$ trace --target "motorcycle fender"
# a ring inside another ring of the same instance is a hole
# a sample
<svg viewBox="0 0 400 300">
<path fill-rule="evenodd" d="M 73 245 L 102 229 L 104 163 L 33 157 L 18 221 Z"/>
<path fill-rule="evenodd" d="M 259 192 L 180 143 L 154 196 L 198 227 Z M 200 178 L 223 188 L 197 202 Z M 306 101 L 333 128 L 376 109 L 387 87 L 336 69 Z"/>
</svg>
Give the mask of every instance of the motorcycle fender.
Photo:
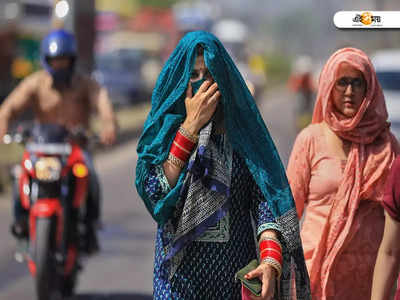
<svg viewBox="0 0 400 300">
<path fill-rule="evenodd" d="M 50 218 L 56 215 L 57 219 L 57 234 L 56 238 L 57 244 L 60 244 L 62 240 L 63 224 L 63 215 L 61 203 L 58 198 L 47 198 L 43 199 L 38 199 L 37 201 L 30 210 L 30 217 L 29 221 L 30 225 L 30 238 L 33 242 L 36 238 L 36 220 L 39 218 Z"/>
</svg>

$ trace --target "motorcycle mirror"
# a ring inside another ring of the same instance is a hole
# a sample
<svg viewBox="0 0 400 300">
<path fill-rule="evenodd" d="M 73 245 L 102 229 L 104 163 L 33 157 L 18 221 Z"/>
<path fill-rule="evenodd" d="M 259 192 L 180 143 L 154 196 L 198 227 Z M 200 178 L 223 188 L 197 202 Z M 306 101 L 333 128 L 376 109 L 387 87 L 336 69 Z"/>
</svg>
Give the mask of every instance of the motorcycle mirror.
<svg viewBox="0 0 400 300">
<path fill-rule="evenodd" d="M 9 145 L 7 144 L 11 144 L 12 140 L 12 136 L 9 134 L 5 134 L 3 137 L 3 143 Z"/>
<path fill-rule="evenodd" d="M 14 138 L 15 142 L 18 143 L 22 143 L 23 139 L 22 135 L 20 134 L 16 134 Z"/>
</svg>

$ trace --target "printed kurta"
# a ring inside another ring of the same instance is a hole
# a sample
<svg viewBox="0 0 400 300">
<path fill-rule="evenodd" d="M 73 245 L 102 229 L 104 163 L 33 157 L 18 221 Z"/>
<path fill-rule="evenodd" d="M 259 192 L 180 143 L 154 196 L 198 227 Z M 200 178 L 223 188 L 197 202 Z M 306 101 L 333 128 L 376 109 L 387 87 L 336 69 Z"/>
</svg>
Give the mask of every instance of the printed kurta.
<svg viewBox="0 0 400 300">
<path fill-rule="evenodd" d="M 256 228 L 260 232 L 268 228 L 273 228 L 277 226 L 264 198 L 243 160 L 234 152 L 233 158 L 231 192 L 229 199 L 230 205 L 227 216 L 223 217 L 214 227 L 209 227 L 203 235 L 198 238 L 187 247 L 182 262 L 174 275 L 170 279 L 166 265 L 162 263 L 164 255 L 163 248 L 163 227 L 158 227 L 155 245 L 154 290 L 154 299 L 241 299 L 241 287 L 240 282 L 235 280 L 234 276 L 237 271 L 246 265 L 253 259 L 257 257 L 255 237 L 257 233 L 253 230 L 251 218 L 252 215 Z M 169 187 L 161 166 L 155 166 L 146 180 L 146 190 L 153 200 L 154 205 L 168 193 Z"/>
</svg>

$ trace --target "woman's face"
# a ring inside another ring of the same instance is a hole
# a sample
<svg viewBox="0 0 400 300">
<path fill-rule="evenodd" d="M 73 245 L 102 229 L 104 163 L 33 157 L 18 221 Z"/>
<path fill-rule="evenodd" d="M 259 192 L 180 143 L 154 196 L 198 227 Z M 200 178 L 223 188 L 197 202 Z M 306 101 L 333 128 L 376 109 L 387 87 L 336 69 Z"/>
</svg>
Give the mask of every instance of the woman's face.
<svg viewBox="0 0 400 300">
<path fill-rule="evenodd" d="M 366 91 L 366 82 L 362 72 L 347 63 L 342 63 L 339 67 L 337 77 L 332 91 L 334 108 L 341 114 L 346 117 L 350 118 L 355 116 L 365 97 Z"/>
<path fill-rule="evenodd" d="M 194 82 L 204 78 L 207 79 L 212 79 L 212 77 L 208 69 L 205 64 L 203 55 L 198 55 L 196 58 L 194 67 L 193 68 L 190 79 L 190 82 Z"/>
<path fill-rule="evenodd" d="M 190 82 L 195 82 L 204 78 L 205 80 L 210 79 L 208 80 L 214 81 L 211 74 L 205 64 L 204 57 L 203 55 L 197 55 L 190 79 Z M 217 106 L 212 118 L 218 124 L 223 124 L 223 107 L 221 101 Z"/>
</svg>

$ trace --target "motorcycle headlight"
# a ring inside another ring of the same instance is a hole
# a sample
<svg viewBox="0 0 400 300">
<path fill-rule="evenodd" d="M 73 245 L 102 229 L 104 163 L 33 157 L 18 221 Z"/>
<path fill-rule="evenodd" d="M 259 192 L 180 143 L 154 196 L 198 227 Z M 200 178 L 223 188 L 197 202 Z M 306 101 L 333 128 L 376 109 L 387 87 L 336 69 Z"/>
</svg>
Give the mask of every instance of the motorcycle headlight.
<svg viewBox="0 0 400 300">
<path fill-rule="evenodd" d="M 58 158 L 52 157 L 40 157 L 35 164 L 35 173 L 38 180 L 50 182 L 52 181 L 56 181 L 60 179 L 61 171 L 62 167 L 60 162 Z"/>
</svg>

